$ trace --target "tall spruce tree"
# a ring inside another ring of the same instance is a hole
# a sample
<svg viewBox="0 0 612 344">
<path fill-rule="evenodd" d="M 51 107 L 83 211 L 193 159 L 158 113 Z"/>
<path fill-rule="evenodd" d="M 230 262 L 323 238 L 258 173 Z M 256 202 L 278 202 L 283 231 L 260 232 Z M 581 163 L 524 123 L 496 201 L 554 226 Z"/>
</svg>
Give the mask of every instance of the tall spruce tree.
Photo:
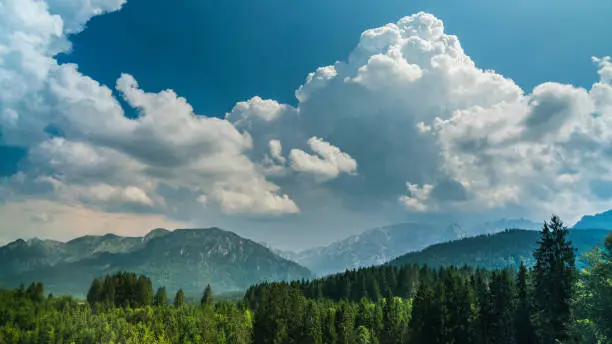
<svg viewBox="0 0 612 344">
<path fill-rule="evenodd" d="M 323 344 L 322 333 L 322 326 L 319 311 L 316 303 L 312 300 L 308 300 L 306 304 L 305 312 L 304 317 L 304 323 L 306 335 L 306 340 L 308 343 L 319 344 Z"/>
<path fill-rule="evenodd" d="M 115 281 L 111 276 L 107 275 L 106 274 L 102 287 L 101 301 L 107 304 L 108 305 L 115 305 L 116 291 Z"/>
<path fill-rule="evenodd" d="M 514 316 L 515 302 L 514 283 L 508 270 L 493 271 L 491 284 L 490 288 L 491 292 L 491 304 L 494 317 L 491 326 L 491 339 L 490 343 L 499 344 L 512 344 L 517 343 L 514 334 Z"/>
<path fill-rule="evenodd" d="M 184 293 L 182 289 L 179 289 L 176 294 L 175 297 L 174 302 L 174 306 L 177 308 L 179 308 L 183 306 L 185 302 L 185 298 Z"/>
<path fill-rule="evenodd" d="M 31 283 L 28 287 L 26 291 L 26 295 L 33 301 L 38 302 L 42 302 L 44 299 L 44 287 L 42 283 L 40 282 L 36 282 L 38 283 Z"/>
<path fill-rule="evenodd" d="M 96 278 L 93 280 L 87 295 L 87 300 L 90 305 L 93 305 L 102 301 L 102 282 L 100 279 Z"/>
<path fill-rule="evenodd" d="M 516 284 L 516 292 L 517 300 L 514 319 L 514 333 L 517 343 L 522 344 L 535 344 L 536 342 L 535 331 L 531 319 L 533 311 L 533 304 L 528 282 L 528 270 L 524 263 L 521 261 L 518 272 Z"/>
<path fill-rule="evenodd" d="M 490 343 L 492 325 L 495 319 L 493 312 L 491 293 L 489 287 L 488 275 L 484 270 L 478 269 L 472 278 L 472 283 L 476 298 L 477 312 L 478 314 L 475 326 L 477 334 L 477 343 Z"/>
<path fill-rule="evenodd" d="M 538 247 L 533 254 L 536 261 L 533 272 L 534 282 L 535 319 L 539 344 L 552 344 L 567 340 L 569 335 L 570 307 L 575 276 L 575 253 L 571 242 L 567 238 L 569 231 L 558 216 L 553 215 L 550 221 L 544 223 Z"/>
<path fill-rule="evenodd" d="M 201 304 L 203 307 L 212 305 L 213 304 L 212 289 L 209 283 L 207 285 L 203 293 L 202 299 L 201 300 Z"/>
<path fill-rule="evenodd" d="M 164 287 L 159 287 L 156 292 L 156 293 L 154 297 L 154 305 L 158 307 L 163 307 L 167 305 L 167 295 L 166 288 Z"/>
<path fill-rule="evenodd" d="M 383 316 L 383 335 L 381 339 L 385 343 L 389 344 L 393 344 L 400 343 L 401 339 L 401 335 L 402 329 L 400 325 L 399 320 L 400 320 L 396 311 L 396 301 L 389 287 L 386 294 L 386 296 L 383 301 L 383 310 L 382 308 Z"/>
<path fill-rule="evenodd" d="M 442 313 L 439 300 L 436 300 L 431 287 L 422 282 L 418 288 L 413 303 L 412 314 L 409 326 L 412 343 L 417 344 L 424 343 L 439 344 L 443 344 L 440 331 L 442 327 Z"/>
<path fill-rule="evenodd" d="M 132 304 L 137 307 L 142 307 L 150 305 L 153 303 L 154 294 L 153 293 L 152 281 L 147 277 L 143 275 L 139 275 L 136 284 L 136 291 L 135 300 L 132 301 Z"/>
<path fill-rule="evenodd" d="M 437 299 L 441 302 L 442 326 L 441 330 L 444 343 L 469 344 L 474 343 L 474 331 L 472 322 L 473 318 L 472 309 L 472 296 L 468 285 L 464 282 L 455 268 L 448 268 L 441 276 L 442 280 L 437 289 Z"/>
</svg>

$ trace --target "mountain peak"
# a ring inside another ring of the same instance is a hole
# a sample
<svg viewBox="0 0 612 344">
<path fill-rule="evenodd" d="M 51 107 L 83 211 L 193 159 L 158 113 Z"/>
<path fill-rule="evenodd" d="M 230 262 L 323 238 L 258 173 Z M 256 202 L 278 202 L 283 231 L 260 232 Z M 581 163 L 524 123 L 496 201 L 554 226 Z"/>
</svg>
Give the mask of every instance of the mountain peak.
<svg viewBox="0 0 612 344">
<path fill-rule="evenodd" d="M 21 246 L 26 244 L 26 241 L 20 238 L 7 244 L 6 247 L 10 248 L 17 247 Z"/>
<path fill-rule="evenodd" d="M 152 239 L 165 236 L 166 234 L 170 233 L 170 231 L 166 229 L 162 228 L 155 228 L 148 232 L 143 239 L 146 242 L 150 241 Z"/>
<path fill-rule="evenodd" d="M 9 285 L 20 282 L 41 281 L 47 284 L 54 293 L 80 295 L 87 290 L 87 283 L 96 277 L 115 271 L 139 271 L 150 277 L 156 284 L 165 286 L 170 290 L 181 288 L 187 293 L 195 295 L 208 283 L 214 284 L 216 289 L 228 291 L 243 290 L 252 284 L 268 281 L 301 279 L 313 277 L 307 268 L 279 256 L 267 248 L 234 233 L 216 227 L 183 229 L 171 231 L 157 227 L 143 237 L 125 237 L 112 235 L 81 237 L 57 247 L 50 241 L 43 241 L 44 245 L 29 245 L 23 240 L 14 241 L 15 249 L 0 250 L 0 284 Z"/>
<path fill-rule="evenodd" d="M 180 234 L 193 236 L 220 235 L 224 236 L 226 235 L 235 236 L 239 236 L 231 231 L 227 231 L 217 227 L 213 227 L 199 228 L 183 228 L 174 230 L 175 233 Z"/>
</svg>

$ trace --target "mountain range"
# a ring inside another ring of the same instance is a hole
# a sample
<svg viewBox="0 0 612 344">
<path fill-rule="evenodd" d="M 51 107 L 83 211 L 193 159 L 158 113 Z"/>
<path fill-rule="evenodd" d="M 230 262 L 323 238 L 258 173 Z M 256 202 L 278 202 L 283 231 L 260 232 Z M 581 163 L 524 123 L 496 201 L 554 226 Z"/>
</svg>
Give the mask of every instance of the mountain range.
<svg viewBox="0 0 612 344">
<path fill-rule="evenodd" d="M 461 266 L 465 265 L 493 269 L 511 266 L 518 267 L 522 260 L 526 265 L 531 265 L 535 262 L 532 253 L 537 248 L 540 237 L 540 232 L 531 230 L 510 229 L 499 233 L 481 235 L 433 245 L 419 251 L 405 254 L 389 262 L 390 265 L 400 266 L 409 264 L 426 265 L 431 267 L 448 266 Z M 581 255 L 597 246 L 602 244 L 606 235 L 612 231 L 601 229 L 583 230 L 571 229 L 568 236 L 576 250 L 576 261 L 578 266 L 582 265 Z"/>
<path fill-rule="evenodd" d="M 313 276 L 309 270 L 274 253 L 261 245 L 230 232 L 215 228 L 200 229 L 178 229 L 173 231 L 155 229 L 143 237 L 123 237 L 111 234 L 100 236 L 85 236 L 66 242 L 33 239 L 27 241 L 19 239 L 0 248 L 0 285 L 11 287 L 36 281 L 43 281 L 47 289 L 55 293 L 82 296 L 87 292 L 90 283 L 94 278 L 121 270 L 142 273 L 151 278 L 155 286 L 166 286 L 170 293 L 182 287 L 186 294 L 199 294 L 209 282 L 217 291 L 230 291 L 243 290 L 255 283 L 268 280 L 289 280 L 307 278 Z"/>
<path fill-rule="evenodd" d="M 497 233 L 509 228 L 516 228 L 538 230 L 542 224 L 522 219 L 504 219 L 482 223 L 470 226 L 465 226 L 455 223 L 444 225 L 429 223 L 405 223 L 375 228 L 333 243 L 329 245 L 305 250 L 300 252 L 276 251 L 279 255 L 305 266 L 318 275 L 324 275 L 343 271 L 364 266 L 380 265 L 409 252 L 418 251 L 435 244 L 483 234 Z"/>
<path fill-rule="evenodd" d="M 84 236 L 65 242 L 35 239 L 25 240 L 20 239 L 0 247 L 0 286 L 14 287 L 23 282 L 43 281 L 48 289 L 54 293 L 84 296 L 93 278 L 121 270 L 143 273 L 151 278 L 155 286 L 166 286 L 170 292 L 182 287 L 187 294 L 195 295 L 201 293 L 203 286 L 210 283 L 218 292 L 240 291 L 255 283 L 267 280 L 292 280 L 324 275 L 365 266 L 389 264 L 470 265 L 492 268 L 518 264 L 521 260 L 531 263 L 531 253 L 537 244 L 541 224 L 523 219 L 503 219 L 469 226 L 453 223 L 444 225 L 429 223 L 403 223 L 375 228 L 330 244 L 297 252 L 275 250 L 219 228 L 166 230 L 158 227 L 142 237 L 126 237 L 110 234 L 99 236 Z M 584 216 L 571 230 L 571 238 L 580 253 L 598 244 L 612 226 L 612 210 L 600 214 Z"/>
</svg>

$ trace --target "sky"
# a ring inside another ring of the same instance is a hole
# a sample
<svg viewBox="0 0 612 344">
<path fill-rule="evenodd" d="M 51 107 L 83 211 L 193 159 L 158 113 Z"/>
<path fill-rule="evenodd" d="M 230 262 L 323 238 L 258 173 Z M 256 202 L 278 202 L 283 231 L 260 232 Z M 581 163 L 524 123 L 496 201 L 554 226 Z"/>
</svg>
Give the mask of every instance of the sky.
<svg viewBox="0 0 612 344">
<path fill-rule="evenodd" d="M 611 209 L 612 187 L 612 62 L 612 26 L 606 18 L 612 7 L 607 0 L 515 2 L 471 1 L 314 1 L 289 3 L 279 0 L 245 1 L 73 0 L 4 0 L 0 7 L 0 242 L 33 237 L 63 240 L 86 234 L 142 235 L 154 227 L 176 228 L 217 226 L 280 248 L 298 249 L 327 243 L 375 226 L 408 221 L 475 222 L 504 217 L 524 217 L 540 221 L 555 212 L 571 224 L 583 215 Z"/>
</svg>

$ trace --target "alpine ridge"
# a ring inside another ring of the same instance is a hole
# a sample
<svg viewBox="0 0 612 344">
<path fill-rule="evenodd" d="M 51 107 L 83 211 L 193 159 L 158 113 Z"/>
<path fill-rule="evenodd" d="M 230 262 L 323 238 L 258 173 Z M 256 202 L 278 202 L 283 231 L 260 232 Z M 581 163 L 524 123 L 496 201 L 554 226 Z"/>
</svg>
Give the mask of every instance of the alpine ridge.
<svg viewBox="0 0 612 344">
<path fill-rule="evenodd" d="M 145 274 L 151 278 L 155 286 L 165 286 L 170 292 L 182 287 L 186 294 L 198 295 L 208 283 L 213 285 L 217 291 L 242 291 L 252 284 L 264 281 L 274 281 L 300 279 L 312 277 L 309 270 L 274 253 L 261 245 L 230 232 L 213 227 L 204 229 L 178 229 L 173 231 L 155 229 L 143 237 L 123 237 L 111 234 L 100 236 L 86 236 L 74 239 L 65 243 L 57 241 L 33 239 L 27 241 L 19 239 L 0 248 L 0 284 L 10 287 L 42 280 L 51 292 L 58 294 L 67 294 L 82 296 L 88 287 L 87 283 L 94 278 L 118 271 L 128 271 Z"/>
</svg>

